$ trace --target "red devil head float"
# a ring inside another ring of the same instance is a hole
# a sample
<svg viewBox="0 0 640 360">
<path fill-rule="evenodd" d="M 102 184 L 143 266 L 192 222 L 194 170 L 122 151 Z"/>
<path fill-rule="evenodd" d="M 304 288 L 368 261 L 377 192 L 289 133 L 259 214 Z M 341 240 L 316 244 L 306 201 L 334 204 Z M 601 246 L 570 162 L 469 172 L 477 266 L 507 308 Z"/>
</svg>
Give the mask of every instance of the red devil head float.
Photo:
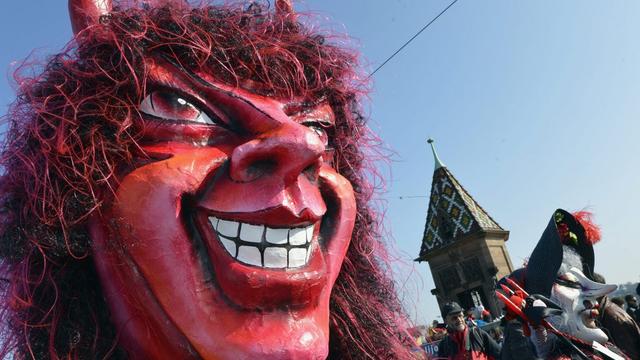
<svg viewBox="0 0 640 360">
<path fill-rule="evenodd" d="M 376 214 L 367 206 L 373 191 L 367 180 L 365 149 L 372 142 L 357 103 L 364 90 L 356 75 L 356 57 L 298 22 L 289 2 L 277 1 L 274 11 L 262 4 L 204 5 L 193 7 L 180 1 L 111 4 L 108 0 L 71 0 L 69 6 L 75 38 L 62 53 L 50 58 L 40 75 L 20 78 L 18 99 L 6 117 L 9 127 L 2 154 L 2 223 L 0 247 L 6 279 L 4 354 L 12 353 L 19 358 L 240 359 L 409 358 L 398 332 L 404 319 L 384 264 L 384 249 L 375 230 Z"/>
</svg>

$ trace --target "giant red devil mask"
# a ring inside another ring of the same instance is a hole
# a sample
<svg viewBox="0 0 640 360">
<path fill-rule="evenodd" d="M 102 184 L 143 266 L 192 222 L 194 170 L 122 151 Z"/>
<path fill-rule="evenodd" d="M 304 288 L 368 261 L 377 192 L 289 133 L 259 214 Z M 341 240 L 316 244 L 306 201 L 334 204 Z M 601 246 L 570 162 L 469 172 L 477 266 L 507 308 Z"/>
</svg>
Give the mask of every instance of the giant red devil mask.
<svg viewBox="0 0 640 360">
<path fill-rule="evenodd" d="M 141 150 L 151 158 L 118 174 L 118 186 L 113 193 L 105 191 L 102 210 L 91 217 L 90 230 L 97 267 L 116 326 L 122 330 L 121 343 L 131 354 L 141 358 L 187 358 L 195 353 L 205 359 L 324 358 L 328 355 L 329 323 L 329 297 L 347 249 L 355 218 L 355 200 L 350 183 L 332 168 L 326 129 L 335 125 L 332 108 L 323 100 L 308 104 L 307 99 L 267 97 L 221 83 L 205 70 L 192 72 L 153 56 L 148 61 L 147 93 L 140 104 Z"/>
<path fill-rule="evenodd" d="M 69 5 L 75 38 L 61 54 L 53 56 L 36 77 L 19 77 L 19 96 L 8 115 L 11 125 L 0 155 L 0 253 L 9 282 L 3 314 L 8 325 L 0 355 L 14 353 L 23 358 L 245 359 L 406 358 L 411 356 L 399 332 L 406 324 L 384 261 L 385 252 L 376 230 L 376 214 L 368 204 L 372 194 L 364 148 L 372 143 L 357 101 L 364 90 L 357 74 L 357 57 L 299 22 L 287 1 L 275 1 L 275 12 L 260 4 L 208 5 L 193 7 L 182 1 L 136 1 L 72 0 Z"/>
<path fill-rule="evenodd" d="M 204 358 L 324 358 L 328 351 L 329 296 L 349 243 L 355 215 L 355 202 L 350 183 L 335 172 L 325 158 L 328 139 L 323 127 L 333 125 L 334 115 L 325 103 L 302 109 L 294 99 L 271 99 L 217 83 L 205 74 L 187 74 L 166 63 L 151 64 L 149 93 L 140 106 L 144 121 L 143 150 L 155 160 L 122 174 L 114 196 L 109 196 L 104 210 L 90 224 L 98 268 L 117 324 L 125 329 L 123 338 L 130 350 L 142 356 L 181 358 L 194 351 Z"/>
</svg>

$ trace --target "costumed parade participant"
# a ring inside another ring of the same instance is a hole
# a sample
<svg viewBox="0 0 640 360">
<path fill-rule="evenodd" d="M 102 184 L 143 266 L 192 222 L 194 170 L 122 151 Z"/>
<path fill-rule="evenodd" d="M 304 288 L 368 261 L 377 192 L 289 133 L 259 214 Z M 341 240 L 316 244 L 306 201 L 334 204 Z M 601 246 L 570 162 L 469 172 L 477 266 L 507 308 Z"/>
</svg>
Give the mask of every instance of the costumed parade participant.
<svg viewBox="0 0 640 360">
<path fill-rule="evenodd" d="M 638 316 L 640 309 L 638 306 L 637 300 L 635 296 L 630 294 L 625 296 L 625 300 L 627 305 L 627 309 L 626 310 L 629 315 L 637 321 L 640 320 Z"/>
<path fill-rule="evenodd" d="M 599 316 L 595 319 L 598 326 L 604 329 L 610 341 L 614 344 L 632 359 L 640 359 L 640 328 L 634 319 L 626 313 L 624 309 L 612 301 L 609 297 L 605 295 L 597 300 L 600 305 Z M 594 280 L 600 283 L 605 283 L 604 278 L 596 272 Z"/>
<path fill-rule="evenodd" d="M 443 305 L 442 316 L 445 321 L 448 333 L 439 344 L 438 351 L 438 357 L 455 360 L 460 359 L 472 359 L 476 360 L 489 359 L 498 359 L 501 351 L 500 347 L 492 337 L 488 333 L 477 326 L 469 325 L 464 316 L 462 307 L 457 302 L 450 302 Z"/>
<path fill-rule="evenodd" d="M 69 6 L 75 38 L 62 53 L 52 56 L 39 74 L 22 77 L 18 82 L 18 98 L 6 118 L 9 128 L 2 152 L 0 253 L 7 281 L 2 354 L 21 359 L 406 359 L 412 356 L 401 332 L 407 325 L 384 261 L 385 248 L 376 229 L 377 215 L 368 204 L 374 188 L 368 182 L 366 147 L 373 143 L 358 104 L 365 90 L 357 74 L 357 55 L 336 45 L 298 20 L 289 2 L 275 1 L 275 11 L 258 4 L 204 5 L 193 8 L 184 1 L 149 1 L 112 3 L 107 0 L 71 0 Z"/>
<path fill-rule="evenodd" d="M 627 355 L 610 342 L 608 336 L 596 323 L 599 313 L 600 305 L 597 299 L 615 290 L 618 286 L 597 283 L 593 280 L 594 258 L 593 244 L 600 239 L 599 230 L 590 220 L 590 213 L 580 212 L 573 215 L 559 208 L 554 213 L 548 225 L 530 257 L 525 269 L 517 271 L 504 281 L 501 286 L 505 293 L 497 292 L 498 297 L 504 302 L 511 316 L 516 316 L 522 320 L 525 325 L 524 331 L 530 338 L 539 357 L 546 359 L 629 359 Z"/>
</svg>

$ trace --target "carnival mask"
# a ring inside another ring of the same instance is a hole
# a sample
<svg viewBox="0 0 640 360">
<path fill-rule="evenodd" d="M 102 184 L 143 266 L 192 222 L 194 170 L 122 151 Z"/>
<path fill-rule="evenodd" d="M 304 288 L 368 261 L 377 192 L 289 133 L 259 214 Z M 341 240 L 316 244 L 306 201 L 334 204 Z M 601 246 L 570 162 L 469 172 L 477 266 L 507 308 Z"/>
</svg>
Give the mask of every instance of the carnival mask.
<svg viewBox="0 0 640 360">
<path fill-rule="evenodd" d="M 355 200 L 350 184 L 331 167 L 326 129 L 334 125 L 334 113 L 324 102 L 309 104 L 292 99 L 273 99 L 218 83 L 207 73 L 189 73 L 164 61 L 154 60 L 149 64 L 150 74 L 147 94 L 139 108 L 142 117 L 143 137 L 140 142 L 147 157 L 138 159 L 139 165 L 121 174 L 118 189 L 105 194 L 103 211 L 90 222 L 96 262 L 116 325 L 124 330 L 120 341 L 130 353 L 140 358 L 186 358 L 196 355 L 205 359 L 325 358 L 328 353 L 329 321 L 329 296 L 347 249 L 355 218 Z"/>
<path fill-rule="evenodd" d="M 68 6 L 74 37 L 60 52 L 17 73 L 18 97 L 6 117 L 8 128 L 2 152 L 0 255 L 7 283 L 2 310 L 3 338 L 0 357 L 86 359 L 242 359 L 411 358 L 404 314 L 388 267 L 385 241 L 377 229 L 380 213 L 371 203 L 376 191 L 374 157 L 378 140 L 367 127 L 360 102 L 369 89 L 356 52 L 343 37 L 297 17 L 290 0 L 261 1 L 103 0 L 69 0 Z"/>
<path fill-rule="evenodd" d="M 571 267 L 566 271 L 562 268 L 551 290 L 551 299 L 563 308 L 564 315 L 550 318 L 551 322 L 557 327 L 577 338 L 589 343 L 595 341 L 603 344 L 607 342 L 608 338 L 602 329 L 598 328 L 594 320 L 598 316 L 599 306 L 597 299 L 615 290 L 618 286 L 597 283 L 587 278 L 582 271 L 575 267 Z"/>
</svg>

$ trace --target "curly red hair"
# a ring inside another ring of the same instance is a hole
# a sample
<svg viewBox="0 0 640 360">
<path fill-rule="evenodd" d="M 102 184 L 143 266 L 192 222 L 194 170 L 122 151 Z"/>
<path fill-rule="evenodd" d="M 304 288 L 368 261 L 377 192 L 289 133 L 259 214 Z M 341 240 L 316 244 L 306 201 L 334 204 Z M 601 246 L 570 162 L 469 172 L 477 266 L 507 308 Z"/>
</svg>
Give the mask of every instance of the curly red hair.
<svg viewBox="0 0 640 360">
<path fill-rule="evenodd" d="M 136 143 L 139 133 L 132 119 L 138 118 L 137 106 L 144 97 L 147 72 L 145 57 L 161 56 L 189 70 L 206 70 L 220 81 L 236 86 L 253 85 L 251 91 L 278 96 L 301 96 L 311 100 L 326 99 L 338 115 L 333 135 L 336 169 L 353 183 L 359 209 L 351 245 L 331 297 L 331 320 L 330 358 L 361 359 L 412 358 L 400 330 L 407 324 L 385 261 L 385 246 L 377 229 L 378 215 L 369 205 L 373 191 L 366 152 L 375 141 L 358 106 L 366 85 L 359 81 L 357 57 L 291 18 L 272 12 L 260 5 L 253 4 L 247 7 L 236 5 L 188 7 L 116 8 L 96 24 L 79 33 L 62 53 L 52 56 L 38 76 L 20 77 L 18 98 L 4 119 L 9 127 L 0 158 L 3 176 L 0 183 L 2 218 L 0 233 L 0 252 L 8 281 L 4 314 L 7 324 L 2 355 L 12 353 L 19 358 L 51 359 L 127 358 L 117 343 L 117 332 L 111 324 L 93 264 L 89 237 L 85 228 L 86 218 L 101 206 L 100 193 L 118 187 L 114 174 L 143 156 Z"/>
</svg>

